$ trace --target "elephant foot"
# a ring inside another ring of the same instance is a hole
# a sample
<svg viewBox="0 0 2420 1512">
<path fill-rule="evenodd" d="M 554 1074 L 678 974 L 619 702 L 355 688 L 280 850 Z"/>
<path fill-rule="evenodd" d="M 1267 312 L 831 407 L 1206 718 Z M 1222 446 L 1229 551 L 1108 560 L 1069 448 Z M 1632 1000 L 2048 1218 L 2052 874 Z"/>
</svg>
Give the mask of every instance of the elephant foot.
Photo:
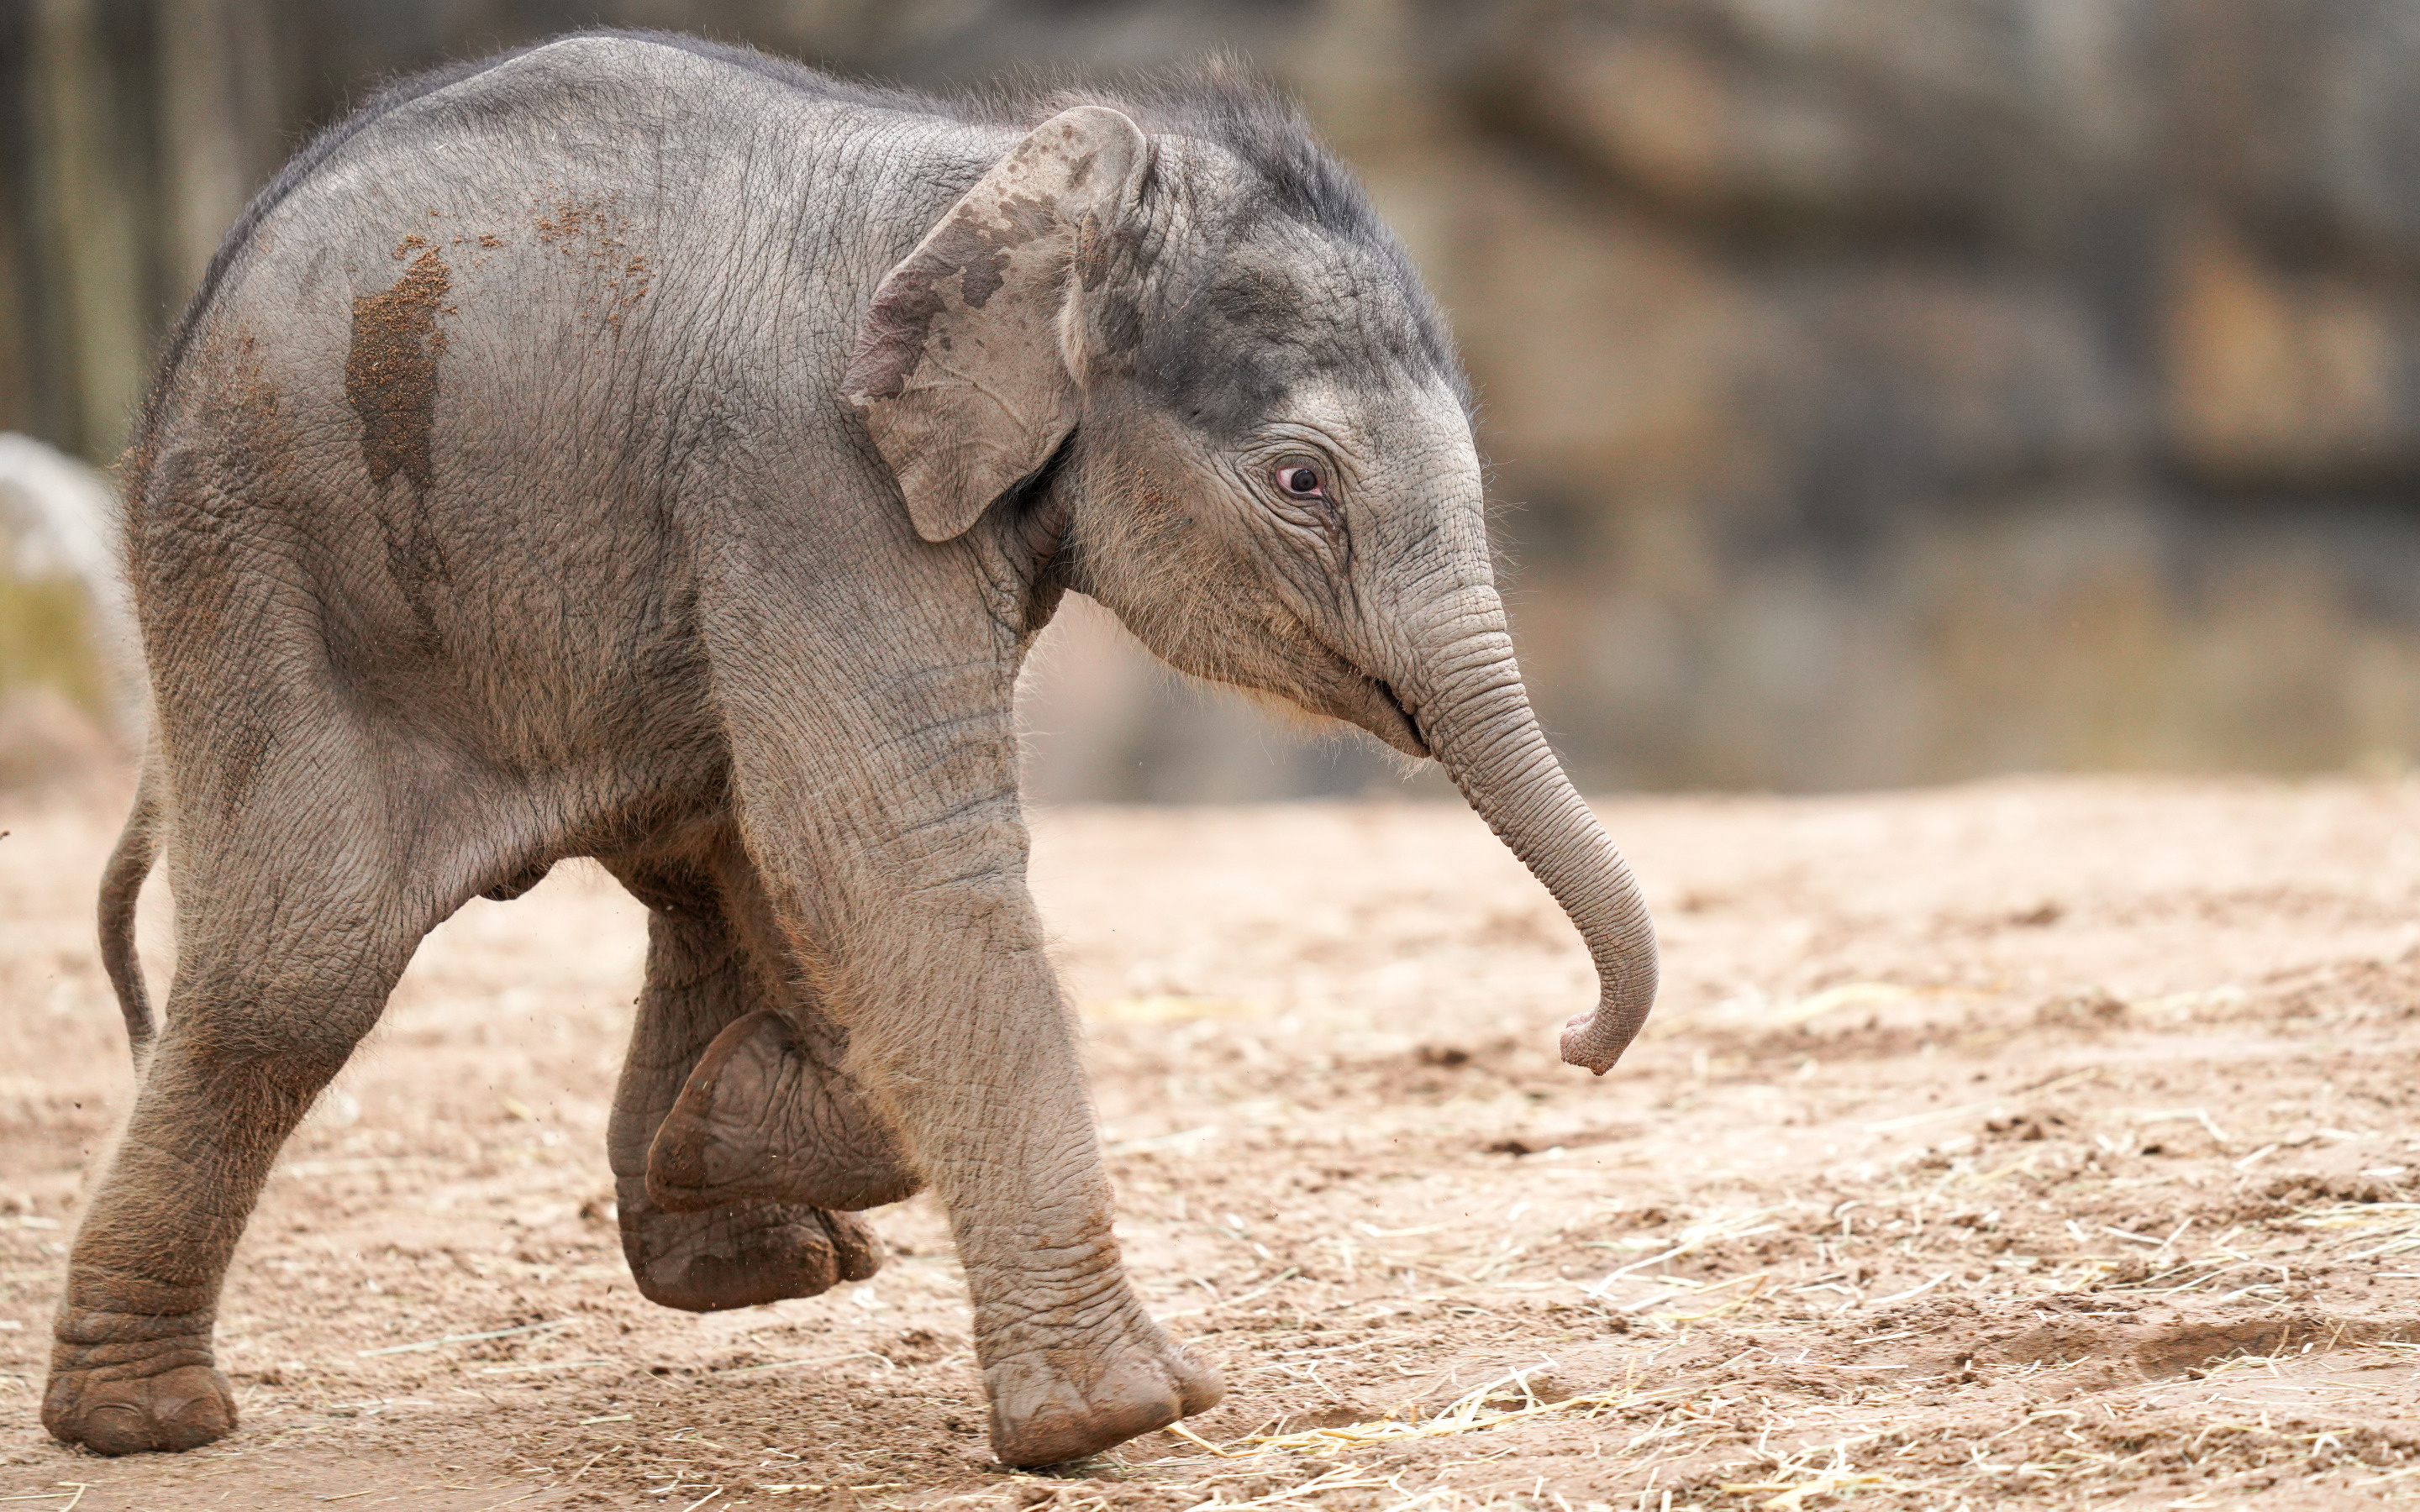
<svg viewBox="0 0 2420 1512">
<path fill-rule="evenodd" d="M 225 1436 L 237 1427 L 237 1410 L 228 1381 L 209 1365 L 181 1365 L 145 1377 L 120 1374 L 124 1367 L 104 1366 L 83 1370 L 64 1369 L 54 1365 L 47 1385 L 40 1413 L 44 1427 L 58 1441 L 105 1456 L 193 1449 Z"/>
<path fill-rule="evenodd" d="M 700 1212 L 666 1212 L 648 1198 L 636 1180 L 620 1182 L 620 1219 L 626 1257 L 642 1295 L 659 1304 L 691 1312 L 719 1311 L 819 1294 L 840 1283 L 871 1278 L 882 1265 L 881 1243 L 869 1226 L 853 1215 L 786 1204 L 741 1203 Z"/>
<path fill-rule="evenodd" d="M 990 1401 L 990 1438 L 995 1454 L 1003 1464 L 1019 1467 L 1057 1464 L 1084 1458 L 1216 1406 L 1225 1394 L 1218 1373 L 1195 1358 L 1136 1306 L 1131 1306 L 1112 1340 L 1087 1331 L 1060 1348 L 1037 1347 L 986 1360 L 984 1376 Z"/>
<path fill-rule="evenodd" d="M 758 1011 L 731 1023 L 707 1047 L 658 1131 L 647 1156 L 646 1189 L 658 1206 L 674 1212 L 696 1212 L 747 1201 L 774 1201 L 838 1211 L 858 1211 L 905 1199 L 923 1185 L 888 1129 L 845 1075 L 824 1065 L 800 1044 L 789 1021 L 777 1011 Z"/>
</svg>

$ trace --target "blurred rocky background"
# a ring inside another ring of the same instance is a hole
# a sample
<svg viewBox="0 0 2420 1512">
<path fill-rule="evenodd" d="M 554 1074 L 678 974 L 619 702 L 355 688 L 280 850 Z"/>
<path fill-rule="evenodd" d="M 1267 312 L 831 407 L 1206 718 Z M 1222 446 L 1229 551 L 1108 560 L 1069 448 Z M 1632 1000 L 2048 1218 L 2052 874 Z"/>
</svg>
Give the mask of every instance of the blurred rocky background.
<svg viewBox="0 0 2420 1512">
<path fill-rule="evenodd" d="M 2420 9 L 2399 0 L 1236 0 L 1210 4 L 942 0 L 0 0 L 0 423 L 101 464 L 118 448 L 156 340 L 243 200 L 302 138 L 387 75 L 592 23 L 680 27 L 925 86 L 1027 70 L 1120 70 L 1230 49 L 1285 85 L 1363 176 L 1450 309 L 1480 393 L 1515 625 L 1541 713 L 1585 786 L 1827 788 L 1921 782 L 2011 769 L 2401 769 L 2420 749 Z M 1300 739 L 1226 694 L 1180 687 L 1081 605 L 1052 633 L 1028 686 L 1033 787 L 1044 797 L 1240 797 L 1394 788 L 1397 777 L 1365 743 Z M 110 696 L 92 661 L 53 644 L 78 622 L 21 560 L 0 612 L 1 708 L 40 696 L 106 722 Z"/>
</svg>

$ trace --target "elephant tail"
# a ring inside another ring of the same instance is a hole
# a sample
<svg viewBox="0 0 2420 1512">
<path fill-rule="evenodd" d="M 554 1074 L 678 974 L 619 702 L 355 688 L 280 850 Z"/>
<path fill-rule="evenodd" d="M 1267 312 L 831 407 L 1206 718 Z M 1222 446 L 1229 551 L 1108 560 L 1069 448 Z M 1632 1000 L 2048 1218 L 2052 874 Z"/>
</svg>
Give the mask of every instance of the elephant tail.
<svg viewBox="0 0 2420 1512">
<path fill-rule="evenodd" d="M 132 810 L 105 867 L 98 903 L 101 963 L 116 995 L 129 1036 L 130 1047 L 138 1071 L 146 1059 L 155 1033 L 155 1023 L 135 948 L 134 924 L 138 894 L 155 861 L 158 850 L 161 814 L 157 780 L 147 761 L 138 783 Z"/>
</svg>

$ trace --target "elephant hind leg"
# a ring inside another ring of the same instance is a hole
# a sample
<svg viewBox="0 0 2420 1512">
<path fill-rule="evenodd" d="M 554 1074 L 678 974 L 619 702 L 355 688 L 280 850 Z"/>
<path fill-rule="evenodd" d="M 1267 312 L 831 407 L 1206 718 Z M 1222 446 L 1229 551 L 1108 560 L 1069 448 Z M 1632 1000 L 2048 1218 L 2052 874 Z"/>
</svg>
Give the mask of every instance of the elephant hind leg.
<svg viewBox="0 0 2420 1512">
<path fill-rule="evenodd" d="M 770 1127 L 748 1107 L 741 1080 L 718 1074 L 737 1056 L 753 1065 L 790 1043 L 758 1047 L 752 1035 L 773 1019 L 779 976 L 752 960 L 744 917 L 752 889 L 720 886 L 712 864 L 614 865 L 625 885 L 652 909 L 646 979 L 608 1134 L 625 1253 L 642 1294 L 663 1305 L 702 1313 L 811 1295 L 874 1274 L 881 1263 L 881 1248 L 870 1227 L 823 1197 L 858 1196 L 860 1191 L 830 1180 L 785 1183 L 713 1181 L 751 1127 Z M 835 1083 L 815 1105 L 851 1104 L 845 1122 L 861 1142 L 881 1125 L 845 1084 Z M 813 1134 L 826 1122 L 782 1126 L 803 1142 L 783 1167 L 794 1172 L 814 1166 Z M 652 1149 L 689 1152 L 668 1157 L 678 1173 L 657 1192 Z M 809 1094 L 824 1084 L 810 1072 L 786 1084 Z M 696 1074 L 712 1048 L 716 1071 Z M 775 1077 L 757 1083 L 769 1095 Z"/>
<path fill-rule="evenodd" d="M 121 1136 L 97 1184 L 70 1254 L 40 1418 L 54 1437 L 103 1455 L 193 1449 L 235 1427 L 236 1400 L 213 1361 L 212 1326 L 225 1270 L 276 1155 L 311 1103 L 375 1022 L 416 943 L 442 910 L 405 882 L 373 805 L 327 795 L 325 783 L 290 772 L 275 774 L 254 817 L 212 818 L 188 844 L 178 926 L 179 958 L 165 1017 Z M 327 846 L 319 838 L 334 831 L 356 838 L 352 846 Z"/>
</svg>

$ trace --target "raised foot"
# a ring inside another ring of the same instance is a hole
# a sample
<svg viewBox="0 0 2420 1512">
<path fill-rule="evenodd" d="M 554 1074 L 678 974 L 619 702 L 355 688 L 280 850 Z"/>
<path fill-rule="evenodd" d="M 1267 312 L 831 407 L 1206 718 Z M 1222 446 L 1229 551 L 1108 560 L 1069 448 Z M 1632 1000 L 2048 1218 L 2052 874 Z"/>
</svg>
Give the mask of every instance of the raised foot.
<svg viewBox="0 0 2420 1512">
<path fill-rule="evenodd" d="M 626 1179 L 618 1184 L 625 1254 L 642 1294 L 659 1304 L 693 1312 L 717 1311 L 816 1295 L 842 1282 L 869 1279 L 882 1264 L 881 1243 L 868 1225 L 854 1215 L 783 1204 L 745 1202 L 701 1212 L 668 1212 L 647 1198 L 641 1180 Z"/>
<path fill-rule="evenodd" d="M 214 1366 L 190 1364 L 147 1377 L 111 1377 L 106 1370 L 63 1371 L 54 1367 L 48 1383 L 41 1411 L 42 1424 L 55 1439 L 108 1457 L 143 1452 L 183 1452 L 212 1442 L 234 1430 L 238 1413 L 228 1381 Z"/>
<path fill-rule="evenodd" d="M 922 1180 L 905 1159 L 892 1134 L 846 1076 L 824 1064 L 806 1047 L 783 1014 L 760 1010 L 727 1026 L 703 1055 L 654 1139 L 647 1158 L 647 1195 L 671 1212 L 701 1211 L 741 1201 L 778 1201 L 836 1211 L 858 1211 L 899 1201 L 920 1190 Z"/>
<path fill-rule="evenodd" d="M 1041 1466 L 1078 1459 L 1216 1406 L 1223 1398 L 1223 1383 L 1216 1371 L 1194 1358 L 1157 1325 L 1137 1312 L 1114 1343 L 1032 1350 L 990 1361 L 984 1371 L 990 1402 L 990 1438 L 997 1458 L 1011 1466 Z"/>
</svg>

